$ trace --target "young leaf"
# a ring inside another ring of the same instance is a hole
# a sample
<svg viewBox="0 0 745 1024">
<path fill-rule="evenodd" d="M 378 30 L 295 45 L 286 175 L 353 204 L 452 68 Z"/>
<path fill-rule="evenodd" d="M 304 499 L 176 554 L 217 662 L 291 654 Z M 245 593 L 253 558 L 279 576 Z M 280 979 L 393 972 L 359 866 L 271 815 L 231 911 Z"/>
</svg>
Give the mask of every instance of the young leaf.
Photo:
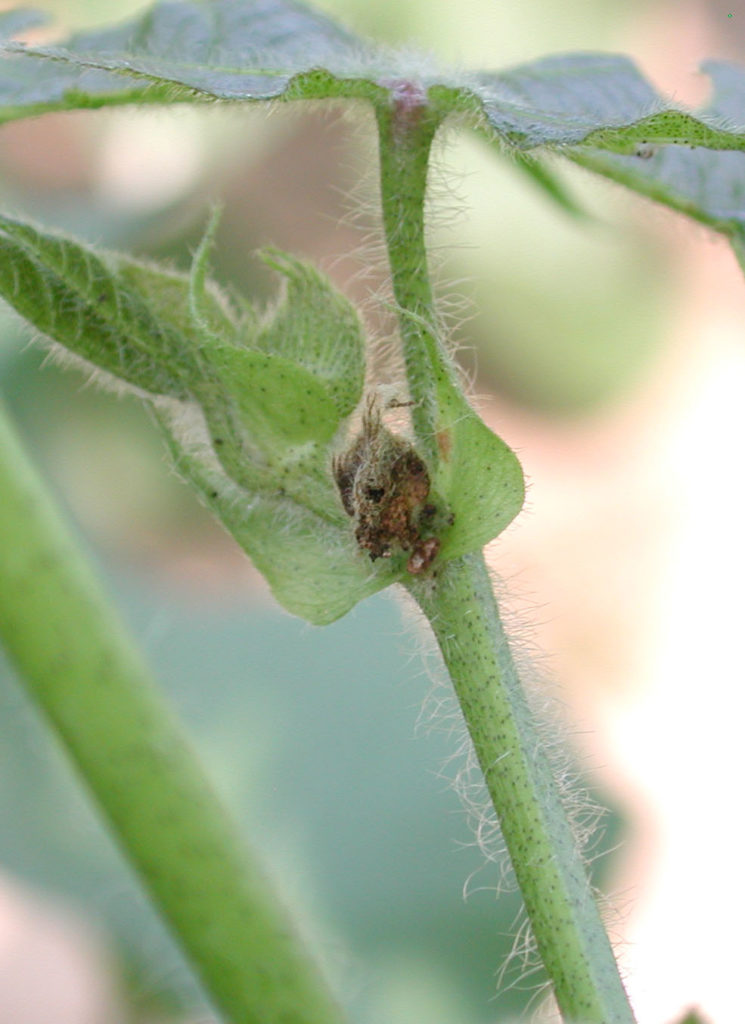
<svg viewBox="0 0 745 1024">
<path fill-rule="evenodd" d="M 178 294 L 185 284 L 177 276 L 147 268 L 123 257 L 100 254 L 65 237 L 43 233 L 31 225 L 0 215 L 0 294 L 35 327 L 78 356 L 118 378 L 145 391 L 180 398 L 189 396 L 189 381 L 198 377 L 199 369 L 195 354 L 196 338 L 187 331 L 179 312 Z M 159 315 L 158 306 L 171 311 L 170 319 Z"/>
<path fill-rule="evenodd" d="M 276 452 L 278 448 L 311 441 L 328 442 L 336 431 L 340 421 L 338 410 L 323 384 L 308 370 L 286 358 L 246 348 L 222 346 L 210 349 L 209 364 L 215 367 L 226 397 L 231 397 L 247 430 L 256 443 L 270 453 Z"/>
<path fill-rule="evenodd" d="M 197 254 L 191 276 L 110 253 L 99 253 L 64 236 L 48 234 L 20 221 L 0 216 L 0 294 L 35 326 L 73 354 L 148 395 L 179 471 L 190 481 L 267 578 L 279 601 L 290 611 L 318 624 L 334 621 L 361 600 L 402 576 L 405 566 L 404 554 L 374 563 L 358 547 L 331 473 L 332 441 L 341 423 L 360 399 L 364 374 L 363 332 L 355 310 L 316 270 L 276 251 L 269 260 L 288 280 L 288 293 L 271 313 L 237 324 L 223 296 L 205 280 L 208 238 Z"/>
<path fill-rule="evenodd" d="M 266 578 L 276 598 L 285 609 L 316 625 L 328 624 L 344 615 L 360 601 L 396 581 L 403 573 L 402 559 L 379 560 L 374 564 L 357 546 L 345 514 L 336 521 L 313 512 L 299 502 L 278 494 L 250 495 L 240 488 L 215 466 L 210 456 L 180 439 L 169 418 L 156 405 L 154 412 L 166 438 L 175 468 L 197 491 Z"/>
<path fill-rule="evenodd" d="M 440 557 L 446 559 L 477 551 L 503 531 L 520 511 L 524 500 L 524 478 L 518 458 L 505 442 L 491 431 L 456 390 L 448 386 L 447 391 L 440 387 L 440 428 L 437 433 L 439 459 L 433 480 L 435 490 L 445 496 L 452 516 L 452 527 L 443 535 Z"/>
<path fill-rule="evenodd" d="M 275 310 L 272 318 L 251 343 L 258 349 L 286 357 L 305 367 L 323 383 L 340 416 L 347 416 L 359 403 L 363 389 L 365 369 L 364 335 L 357 312 L 312 266 L 269 248 L 262 255 L 265 263 L 282 274 L 287 282 L 286 292 L 281 303 Z"/>
</svg>

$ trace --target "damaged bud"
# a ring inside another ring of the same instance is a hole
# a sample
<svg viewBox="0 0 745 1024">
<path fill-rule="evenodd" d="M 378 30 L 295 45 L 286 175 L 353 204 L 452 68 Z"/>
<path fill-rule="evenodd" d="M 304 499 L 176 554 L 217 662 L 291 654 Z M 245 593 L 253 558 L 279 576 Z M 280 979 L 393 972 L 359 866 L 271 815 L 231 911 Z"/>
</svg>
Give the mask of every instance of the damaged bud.
<svg viewBox="0 0 745 1024">
<path fill-rule="evenodd" d="M 390 556 L 395 548 L 411 553 L 407 563 L 408 572 L 422 574 L 432 563 L 440 547 L 439 538 L 421 536 L 434 517 L 435 507 L 427 502 L 430 492 L 430 479 L 426 465 L 409 442 L 388 430 L 383 424 L 378 404 L 372 398 L 363 417 L 361 433 L 347 451 L 334 459 L 332 469 L 345 510 L 356 522 L 355 536 L 360 547 L 368 551 L 371 559 Z"/>
</svg>

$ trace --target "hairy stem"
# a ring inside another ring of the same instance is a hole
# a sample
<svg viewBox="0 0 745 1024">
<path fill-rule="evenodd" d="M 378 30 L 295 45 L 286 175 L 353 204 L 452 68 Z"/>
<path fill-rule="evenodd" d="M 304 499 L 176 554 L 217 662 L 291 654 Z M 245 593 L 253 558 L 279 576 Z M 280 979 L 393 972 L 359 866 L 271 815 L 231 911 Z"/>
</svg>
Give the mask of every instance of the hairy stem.
<svg viewBox="0 0 745 1024">
<path fill-rule="evenodd" d="M 630 1024 L 634 1019 L 561 800 L 527 708 L 504 635 L 482 554 L 473 554 L 446 562 L 431 574 L 409 577 L 408 587 L 432 625 L 454 685 L 519 882 L 538 947 L 565 1019 L 590 1024 Z M 442 409 L 447 405 L 446 390 L 458 384 L 453 366 L 439 337 L 427 267 L 424 232 L 424 204 L 429 151 L 440 118 L 428 107 L 426 94 L 411 83 L 400 83 L 391 105 L 378 110 L 383 218 L 410 391 L 415 404 L 412 419 L 418 446 L 431 461 L 437 458 L 436 434 Z"/>
<path fill-rule="evenodd" d="M 55 730 L 92 791 L 115 836 L 201 978 L 208 993 L 229 1024 L 339 1024 L 341 1016 L 262 875 L 222 809 L 188 743 L 155 690 L 148 671 L 58 517 L 47 492 L 27 462 L 11 426 L 0 407 L 0 637 L 21 678 Z"/>
<path fill-rule="evenodd" d="M 376 108 L 380 141 L 381 195 L 384 228 L 389 254 L 393 290 L 395 296 L 412 407 L 412 417 L 419 448 L 431 463 L 437 459 L 436 435 L 440 424 L 440 390 L 452 387 L 456 377 L 454 367 L 440 340 L 426 257 L 424 217 L 424 200 L 431 143 L 443 117 L 428 106 L 426 96 L 414 83 L 402 82 L 395 84 L 393 104 Z"/>
<path fill-rule="evenodd" d="M 525 701 L 482 556 L 475 554 L 448 562 L 431 580 L 413 578 L 408 588 L 431 623 L 454 686 L 518 880 L 541 958 L 554 986 L 556 998 L 565 1020 L 593 1024 L 631 1024 L 633 1018 L 612 952 L 550 768 Z"/>
</svg>

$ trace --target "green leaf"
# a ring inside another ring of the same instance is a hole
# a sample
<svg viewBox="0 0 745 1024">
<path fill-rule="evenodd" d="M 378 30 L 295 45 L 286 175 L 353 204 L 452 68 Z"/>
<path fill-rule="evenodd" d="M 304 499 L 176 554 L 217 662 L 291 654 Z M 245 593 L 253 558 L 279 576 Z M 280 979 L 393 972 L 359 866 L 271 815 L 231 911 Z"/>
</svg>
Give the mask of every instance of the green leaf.
<svg viewBox="0 0 745 1024">
<path fill-rule="evenodd" d="M 135 101 L 142 102 L 166 102 L 170 93 L 153 86 L 146 94 L 141 84 L 112 73 L 51 61 L 42 61 L 24 56 L 16 44 L 4 42 L 5 53 L 0 61 L 0 123 L 53 110 L 88 108 Z M 0 42 L 48 21 L 48 15 L 40 11 L 18 10 L 0 13 Z"/>
<path fill-rule="evenodd" d="M 316 625 L 325 625 L 343 616 L 361 600 L 388 586 L 402 575 L 402 565 L 380 560 L 373 566 L 366 554 L 359 550 L 348 526 L 336 526 L 322 520 L 303 507 L 285 500 L 261 498 L 240 517 L 234 515 L 229 521 L 232 534 L 266 578 L 275 596 L 285 609 Z"/>
<path fill-rule="evenodd" d="M 327 18 L 290 0 L 193 0 L 189 2 L 162 2 L 121 26 L 73 35 L 64 46 L 41 47 L 6 46 L 7 56 L 0 71 L 0 117 L 5 120 L 43 111 L 127 102 L 160 103 L 214 100 L 266 100 L 281 97 L 306 98 L 358 94 L 372 96 L 380 91 L 368 78 L 369 60 L 374 49 Z M 350 84 L 341 84 L 326 68 L 331 68 Z"/>
<path fill-rule="evenodd" d="M 231 396 L 248 431 L 257 444 L 271 452 L 279 445 L 284 446 L 313 441 L 328 442 L 339 425 L 340 417 L 336 406 L 323 384 L 308 370 L 286 358 L 244 348 L 222 346 L 210 350 L 209 363 L 216 368 L 226 394 Z"/>
<path fill-rule="evenodd" d="M 577 202 L 557 175 L 545 163 L 538 160 L 534 153 L 527 155 L 515 150 L 513 157 L 515 166 L 551 199 L 561 207 L 571 216 L 578 219 L 584 219 L 588 217 L 587 211 Z"/>
<path fill-rule="evenodd" d="M 64 46 L 25 48 L 10 42 L 0 63 L 0 121 L 50 110 L 133 102 L 154 103 L 321 98 L 362 98 L 382 106 L 405 85 L 424 95 L 443 116 L 455 112 L 470 115 L 477 129 L 518 154 L 548 146 L 591 169 L 725 231 L 740 251 L 741 231 L 715 209 L 720 192 L 735 192 L 738 163 L 703 159 L 698 148 L 739 152 L 745 149 L 745 133 L 740 128 L 745 92 L 742 70 L 718 62 L 704 65 L 718 89 L 715 103 L 700 111 L 687 111 L 659 94 L 627 57 L 611 54 L 576 54 L 553 56 L 500 72 L 442 73 L 427 70 L 426 61 L 381 50 L 348 32 L 324 15 L 290 0 L 179 0 L 161 3 L 121 26 L 73 35 Z M 532 163 L 523 168 L 566 209 L 577 209 L 546 168 Z M 29 25 L 36 14 L 10 11 L 0 18 L 0 29 L 9 35 Z M 639 165 L 658 146 L 666 156 Z M 704 196 L 696 183 L 702 178 L 706 185 Z"/>
<path fill-rule="evenodd" d="M 65 237 L 46 233 L 20 221 L 0 216 L 0 294 L 34 325 L 75 356 L 146 393 L 169 446 L 176 467 L 197 490 L 267 578 L 279 601 L 290 611 L 318 624 L 333 621 L 363 599 L 403 575 L 405 555 L 373 563 L 354 540 L 353 524 L 344 510 L 330 469 L 336 433 L 360 398 L 364 373 L 364 341 L 360 322 L 351 304 L 312 268 L 278 252 L 268 259 L 288 280 L 287 295 L 262 319 L 253 312 L 238 325 L 223 295 L 205 278 L 209 245 L 216 223 L 214 216 L 189 276 L 88 247 Z"/>
<path fill-rule="evenodd" d="M 323 383 L 340 416 L 349 415 L 360 401 L 365 377 L 365 339 L 357 311 L 329 282 L 310 265 L 272 249 L 261 254 L 265 263 L 282 274 L 287 282 L 287 290 L 282 301 L 275 310 L 271 320 L 262 329 L 252 343 L 258 349 L 280 355 L 303 366 Z"/>
<path fill-rule="evenodd" d="M 742 266 L 745 271 L 745 162 L 738 152 L 651 145 L 641 148 L 636 156 L 625 156 L 589 148 L 578 148 L 567 154 L 573 161 L 670 207 L 686 214 L 729 237 Z M 722 62 L 709 61 L 701 67 L 712 79 L 714 90 L 711 101 L 705 112 L 707 117 L 721 124 L 743 119 L 742 112 L 745 108 L 745 70 Z"/>
<path fill-rule="evenodd" d="M 745 149 L 745 132 L 720 123 L 710 110 L 694 115 L 663 98 L 642 75 L 630 59 L 620 55 L 588 53 L 548 57 L 504 72 L 476 74 L 471 92 L 480 102 L 489 125 L 509 144 L 523 150 L 544 146 L 563 147 L 589 144 L 614 151 L 632 153 L 638 145 L 653 141 L 661 144 L 700 145 L 723 149 Z"/>
<path fill-rule="evenodd" d="M 27 88 L 36 113 L 46 98 L 51 108 L 99 103 L 115 81 L 111 76 L 88 83 L 65 77 L 71 67 L 127 76 L 113 89 L 139 101 L 154 102 L 214 99 L 254 101 L 281 98 L 365 97 L 379 104 L 409 80 L 445 113 L 465 110 L 482 117 L 504 142 L 519 149 L 590 144 L 620 152 L 630 152 L 645 139 L 667 144 L 690 144 L 722 149 L 745 149 L 745 135 L 702 113 L 695 115 L 662 98 L 628 58 L 611 54 L 581 54 L 553 56 L 504 71 L 442 74 L 428 71 L 421 61 L 383 51 L 357 37 L 323 15 L 290 0 L 183 0 L 159 3 L 127 24 L 108 29 L 77 34 L 61 47 L 8 47 L 17 54 L 0 87 L 0 101 L 12 106 L 15 117 Z M 38 82 L 31 55 L 58 63 L 58 71 Z"/>
<path fill-rule="evenodd" d="M 403 573 L 402 559 L 379 560 L 374 564 L 357 546 L 347 517 L 344 513 L 336 520 L 315 513 L 297 501 L 279 494 L 249 495 L 227 478 L 201 450 L 181 439 L 167 416 L 156 407 L 154 411 L 166 439 L 175 468 L 197 491 L 266 578 L 276 598 L 285 609 L 317 625 L 329 624 L 344 615 L 360 601 L 396 581 Z"/>
<path fill-rule="evenodd" d="M 35 327 L 78 356 L 122 380 L 148 392 L 182 398 L 189 396 L 189 380 L 200 373 L 194 353 L 196 341 L 192 332 L 186 332 L 179 311 L 179 295 L 185 292 L 188 282 L 174 274 L 147 268 L 123 257 L 97 253 L 64 236 L 43 233 L 31 225 L 0 215 L 0 294 Z M 158 315 L 167 309 L 175 316 L 176 324 Z"/>
<path fill-rule="evenodd" d="M 519 460 L 506 443 L 488 428 L 460 393 L 448 383 L 439 387 L 439 410 L 437 438 L 438 460 L 433 479 L 434 491 L 445 496 L 452 519 L 452 527 L 443 533 L 440 559 L 452 558 L 478 550 L 502 532 L 521 510 L 524 499 L 524 479 Z"/>
</svg>

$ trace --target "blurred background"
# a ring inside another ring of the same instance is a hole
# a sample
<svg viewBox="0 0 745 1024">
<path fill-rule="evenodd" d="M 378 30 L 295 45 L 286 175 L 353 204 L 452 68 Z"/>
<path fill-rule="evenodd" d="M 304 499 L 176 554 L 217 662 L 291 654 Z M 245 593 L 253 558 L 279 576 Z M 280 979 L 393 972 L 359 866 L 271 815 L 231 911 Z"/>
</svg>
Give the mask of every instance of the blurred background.
<svg viewBox="0 0 745 1024">
<path fill-rule="evenodd" d="M 453 126 L 440 141 L 433 192 L 432 240 L 443 302 L 453 309 L 452 330 L 484 416 L 520 455 L 530 483 L 526 510 L 489 551 L 524 656 L 554 697 L 544 728 L 564 734 L 582 782 L 608 810 L 604 845 L 593 850 L 595 876 L 608 894 L 611 929 L 640 1024 L 673 1024 L 692 1005 L 717 1024 L 741 1021 L 740 765 L 745 494 L 742 481 L 745 286 L 727 243 L 684 219 L 558 162 L 553 166 L 587 216 L 572 217 L 554 205 L 514 166 Z M 515 962 L 503 978 L 501 971 L 520 924 L 516 895 L 500 889 L 502 866 L 478 849 L 470 816 L 452 784 L 466 766 L 460 728 L 424 632 L 397 594 L 377 596 L 331 627 L 316 630 L 278 610 L 261 578 L 168 468 L 157 434 L 138 404 L 93 390 L 77 372 L 51 365 L 13 315 L 0 311 L 0 385 L 30 448 L 197 743 L 209 771 L 297 913 L 357 1024 L 475 1024 L 530 1019 L 541 1006 L 541 978 Z M 375 219 L 375 154 L 372 126 L 365 112 L 296 107 L 272 112 L 218 109 L 78 112 L 9 124 L 0 136 L 2 206 L 99 243 L 187 266 L 212 198 L 227 203 L 214 260 L 216 277 L 258 300 L 270 300 L 275 282 L 252 254 L 269 243 L 315 259 L 364 310 L 373 335 L 384 338 L 390 327 L 375 301 L 386 272 L 365 238 Z M 4 663 L 0 663 L 0 1024 L 194 1024 L 212 1019 L 181 960 L 101 826 L 60 751 Z M 321 0 L 318 5 L 363 35 L 424 49 L 444 64 L 493 69 L 565 50 L 628 52 L 661 90 L 691 105 L 706 99 L 708 81 L 695 70 L 706 56 L 740 60 L 745 40 L 745 3 L 584 0 L 406 0 Z M 45 6 L 66 30 L 119 19 L 147 5 L 106 0 L 49 1 Z"/>
</svg>

